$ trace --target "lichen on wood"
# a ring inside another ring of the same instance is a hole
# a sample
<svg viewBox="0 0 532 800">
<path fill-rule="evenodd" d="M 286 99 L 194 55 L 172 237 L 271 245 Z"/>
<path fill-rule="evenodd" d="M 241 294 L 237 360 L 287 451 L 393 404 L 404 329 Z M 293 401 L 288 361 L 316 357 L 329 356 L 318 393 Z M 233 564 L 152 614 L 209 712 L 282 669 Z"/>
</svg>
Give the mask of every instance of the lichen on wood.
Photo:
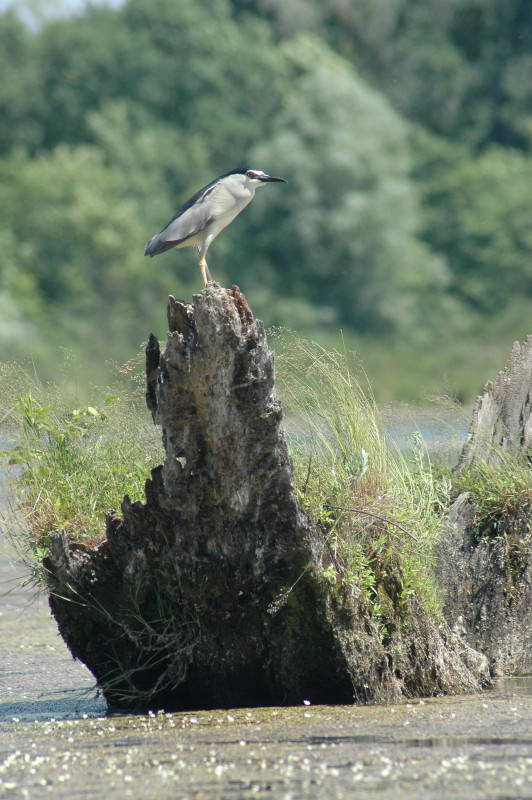
<svg viewBox="0 0 532 800">
<path fill-rule="evenodd" d="M 375 620 L 365 597 L 353 584 L 326 578 L 332 560 L 321 530 L 308 518 L 296 499 L 288 450 L 281 425 L 282 410 L 274 388 L 274 362 L 262 323 L 254 317 L 238 287 L 226 290 L 211 282 L 189 305 L 171 297 L 167 309 L 169 334 L 163 351 L 152 335 L 146 349 L 147 405 L 162 433 L 166 459 L 146 483 L 146 503 L 123 501 L 120 514 L 109 512 L 105 541 L 93 548 L 70 542 L 64 534 L 54 536 L 46 562 L 51 608 L 72 654 L 90 668 L 110 704 L 123 707 L 189 709 L 269 704 L 362 702 L 478 689 L 485 677 L 484 659 L 410 597 L 400 601 L 386 620 Z M 400 595 L 400 574 L 394 583 Z"/>
</svg>

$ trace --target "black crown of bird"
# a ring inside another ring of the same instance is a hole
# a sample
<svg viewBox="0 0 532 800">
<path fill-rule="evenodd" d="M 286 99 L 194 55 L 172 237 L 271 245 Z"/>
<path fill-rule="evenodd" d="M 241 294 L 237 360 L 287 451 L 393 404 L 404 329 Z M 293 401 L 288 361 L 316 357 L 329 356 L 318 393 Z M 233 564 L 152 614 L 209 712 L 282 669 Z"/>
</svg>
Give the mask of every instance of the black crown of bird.
<svg viewBox="0 0 532 800">
<path fill-rule="evenodd" d="M 206 255 L 210 245 L 219 234 L 254 198 L 256 189 L 269 183 L 286 182 L 283 178 L 271 176 L 261 170 L 244 167 L 238 167 L 218 177 L 200 189 L 182 205 L 161 231 L 151 238 L 145 247 L 144 254 L 151 257 L 165 252 L 171 249 L 194 246 L 197 250 L 201 275 L 205 286 L 212 279 L 206 260 Z"/>
</svg>

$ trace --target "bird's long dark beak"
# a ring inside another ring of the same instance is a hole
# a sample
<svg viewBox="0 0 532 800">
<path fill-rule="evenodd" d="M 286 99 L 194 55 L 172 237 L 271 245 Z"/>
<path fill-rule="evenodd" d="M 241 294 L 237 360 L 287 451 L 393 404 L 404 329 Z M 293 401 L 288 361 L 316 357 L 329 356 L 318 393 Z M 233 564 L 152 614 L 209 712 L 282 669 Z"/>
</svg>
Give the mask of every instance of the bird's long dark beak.
<svg viewBox="0 0 532 800">
<path fill-rule="evenodd" d="M 287 182 L 286 180 L 280 177 L 275 177 L 267 175 L 260 176 L 260 178 L 261 182 Z"/>
</svg>

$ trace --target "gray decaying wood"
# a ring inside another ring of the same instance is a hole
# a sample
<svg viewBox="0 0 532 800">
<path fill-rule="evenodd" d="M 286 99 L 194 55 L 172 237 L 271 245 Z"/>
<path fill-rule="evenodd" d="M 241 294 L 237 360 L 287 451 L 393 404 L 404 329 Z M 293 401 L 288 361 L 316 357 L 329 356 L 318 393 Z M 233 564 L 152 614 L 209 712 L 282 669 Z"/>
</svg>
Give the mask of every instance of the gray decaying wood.
<svg viewBox="0 0 532 800">
<path fill-rule="evenodd" d="M 445 533 L 438 546 L 438 574 L 444 593 L 444 614 L 450 625 L 461 632 L 465 641 L 488 657 L 492 674 L 514 673 L 528 670 L 532 664 L 532 519 L 525 503 L 522 509 L 513 509 L 485 530 L 479 527 L 477 507 L 472 493 L 464 492 L 457 497 L 448 514 Z M 481 396 L 477 400 L 469 433 L 456 471 L 468 470 L 482 463 L 495 468 L 506 468 L 500 456 L 509 453 L 527 460 L 532 452 L 532 335 L 522 343 L 515 343 L 505 367 L 494 380 L 487 383 Z"/>
<path fill-rule="evenodd" d="M 483 535 L 476 526 L 476 507 L 471 494 L 464 492 L 454 501 L 447 519 L 447 533 L 441 540 L 438 551 L 438 575 L 445 592 L 444 607 L 445 618 L 453 628 L 467 643 L 487 656 L 492 675 L 523 673 L 532 666 L 532 549 L 530 521 L 514 517 L 506 519 L 497 536 Z"/>
<path fill-rule="evenodd" d="M 517 451 L 532 450 L 532 334 L 523 343 L 515 342 L 505 367 L 494 379 L 486 384 L 482 393 L 477 399 L 468 436 L 461 455 L 458 467 L 460 469 L 481 461 L 495 466 L 500 462 L 499 455 L 501 450 Z"/>
<path fill-rule="evenodd" d="M 165 461 L 146 483 L 146 504 L 123 501 L 120 514 L 109 513 L 105 540 L 95 548 L 70 543 L 64 535 L 55 536 L 47 562 L 51 607 L 71 652 L 91 669 L 110 704 L 131 708 L 197 708 L 296 703 L 341 703 L 477 689 L 485 676 L 485 659 L 425 612 L 403 589 L 399 572 L 387 581 L 390 603 L 397 613 L 376 622 L 359 588 L 323 576 L 331 557 L 321 532 L 307 518 L 296 500 L 286 442 L 281 428 L 282 408 L 275 394 L 273 361 L 262 323 L 255 319 L 237 286 L 227 291 L 212 282 L 189 305 L 171 297 L 168 306 L 168 339 L 163 352 L 152 335 L 146 351 L 147 404 L 164 437 Z"/>
</svg>

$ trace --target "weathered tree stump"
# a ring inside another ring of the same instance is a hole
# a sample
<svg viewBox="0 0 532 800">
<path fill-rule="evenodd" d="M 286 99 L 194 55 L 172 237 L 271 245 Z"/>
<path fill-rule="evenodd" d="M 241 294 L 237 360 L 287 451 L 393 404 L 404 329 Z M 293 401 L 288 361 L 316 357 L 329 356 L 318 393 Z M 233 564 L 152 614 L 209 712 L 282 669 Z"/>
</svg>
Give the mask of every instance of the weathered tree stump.
<svg viewBox="0 0 532 800">
<path fill-rule="evenodd" d="M 161 426 L 166 457 L 146 485 L 146 504 L 123 501 L 121 515 L 109 514 L 105 541 L 94 548 L 69 543 L 64 535 L 54 537 L 47 561 L 51 607 L 71 652 L 91 669 L 110 704 L 123 707 L 188 709 L 294 703 L 342 703 L 477 689 L 483 677 L 483 659 L 438 622 L 434 621 L 413 599 L 397 603 L 398 615 L 378 625 L 358 588 L 324 578 L 332 559 L 322 534 L 303 513 L 293 492 L 291 467 L 281 426 L 281 406 L 274 393 L 274 367 L 262 323 L 254 318 L 238 287 L 227 291 L 212 283 L 188 305 L 171 298 L 168 307 L 169 336 L 163 353 L 152 335 L 147 348 L 147 403 L 157 424 Z M 400 577 L 390 583 L 391 600 L 401 589 Z"/>
<path fill-rule="evenodd" d="M 522 343 L 514 342 L 509 358 L 504 368 L 493 381 L 487 381 L 482 393 L 477 399 L 468 436 L 460 457 L 458 468 L 463 469 L 469 465 L 481 462 L 495 466 L 500 462 L 500 451 L 519 452 L 532 451 L 532 334 Z"/>
<path fill-rule="evenodd" d="M 445 534 L 440 543 L 438 557 L 438 574 L 445 593 L 444 613 L 447 620 L 455 629 L 461 631 L 465 641 L 488 657 L 492 674 L 524 672 L 532 666 L 532 519 L 528 505 L 513 510 L 497 521 L 496 530 L 479 530 L 475 500 L 470 492 L 464 492 L 456 498 L 449 512 Z M 515 343 L 505 367 L 494 380 L 487 383 L 477 400 L 469 433 L 457 467 L 458 472 L 484 464 L 494 468 L 505 468 L 503 457 L 509 454 L 525 459 L 532 456 L 532 335 L 524 343 Z M 529 482 L 532 488 L 532 470 Z"/>
</svg>

